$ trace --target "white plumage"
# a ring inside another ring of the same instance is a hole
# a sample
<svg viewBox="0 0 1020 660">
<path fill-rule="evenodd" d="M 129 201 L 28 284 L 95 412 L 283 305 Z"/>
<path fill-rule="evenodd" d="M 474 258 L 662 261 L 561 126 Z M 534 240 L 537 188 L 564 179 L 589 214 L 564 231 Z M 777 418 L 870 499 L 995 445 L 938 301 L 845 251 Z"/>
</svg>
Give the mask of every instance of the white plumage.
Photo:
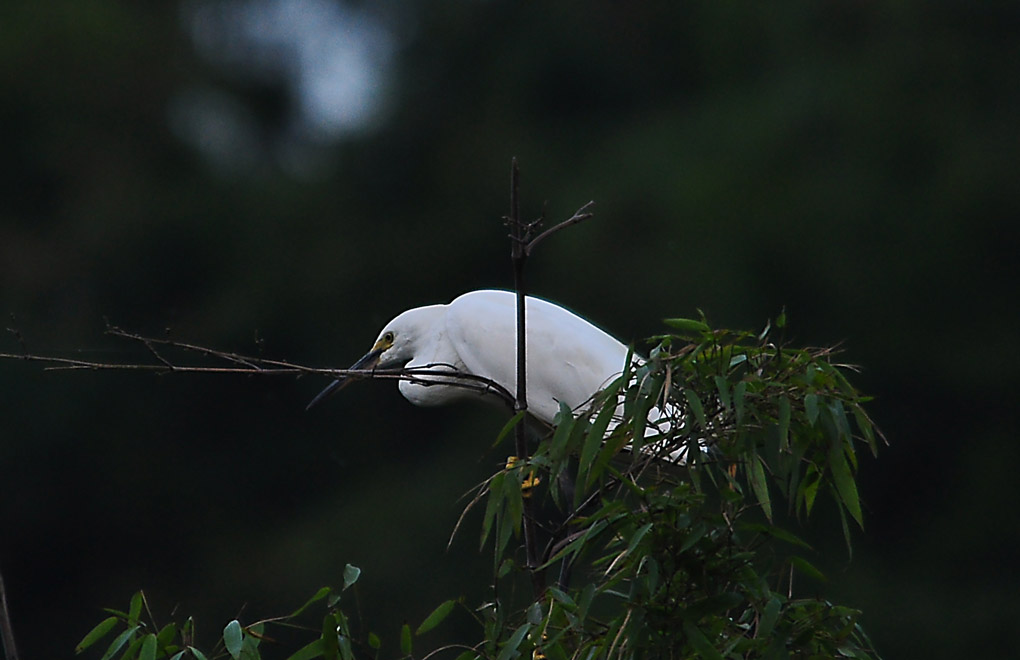
<svg viewBox="0 0 1020 660">
<path fill-rule="evenodd" d="M 516 295 L 508 291 L 480 290 L 467 293 L 446 304 L 415 308 L 401 313 L 384 327 L 372 348 L 352 369 L 428 367 L 436 372 L 453 370 L 490 379 L 512 394 L 516 391 Z M 528 296 L 526 303 L 527 402 L 530 414 L 551 424 L 561 402 L 575 410 L 587 403 L 594 394 L 622 373 L 628 354 L 627 347 L 597 327 L 562 307 L 541 299 Z M 464 398 L 478 396 L 478 392 L 458 386 L 400 380 L 399 391 L 413 404 L 423 406 L 441 405 Z M 331 384 L 310 403 L 309 408 L 348 382 L 342 377 Z"/>
</svg>

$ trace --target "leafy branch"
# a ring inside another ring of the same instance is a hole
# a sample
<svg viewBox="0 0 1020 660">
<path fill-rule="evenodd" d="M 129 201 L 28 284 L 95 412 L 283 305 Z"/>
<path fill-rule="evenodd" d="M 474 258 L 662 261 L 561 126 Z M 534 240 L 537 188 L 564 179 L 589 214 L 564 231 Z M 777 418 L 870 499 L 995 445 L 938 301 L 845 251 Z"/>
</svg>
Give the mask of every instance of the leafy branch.
<svg viewBox="0 0 1020 660">
<path fill-rule="evenodd" d="M 506 601 L 491 609 L 485 630 L 490 653 L 530 652 L 552 657 L 800 657 L 877 657 L 858 622 L 860 612 L 818 599 L 797 597 L 793 574 L 820 581 L 824 576 L 804 555 L 812 547 L 778 522 L 777 500 L 786 500 L 788 513 L 806 521 L 821 493 L 827 493 L 837 504 L 848 549 L 851 538 L 849 520 L 864 526 L 855 477 L 860 446 L 876 453 L 881 435 L 862 407 L 869 400 L 851 385 L 833 349 L 794 349 L 773 338 L 771 325 L 760 333 L 715 330 L 703 320 L 669 319 L 673 334 L 661 335 L 647 362 L 634 365 L 579 416 L 561 410 L 554 429 L 525 464 L 514 464 L 490 479 L 478 492 L 487 499 L 482 522 L 482 541 L 492 538 L 500 561 L 497 576 L 512 576 L 517 568 L 508 543 L 520 525 L 524 475 L 541 474 L 540 486 L 529 489 L 531 498 L 540 492 L 563 511 L 562 523 L 548 530 L 552 538 L 542 567 L 560 562 L 584 573 L 583 586 L 550 586 L 544 598 L 517 606 Z M 646 434 L 650 411 L 658 405 L 657 433 Z M 786 319 L 780 314 L 775 328 L 782 331 Z M 614 429 L 608 421 L 624 410 Z"/>
</svg>

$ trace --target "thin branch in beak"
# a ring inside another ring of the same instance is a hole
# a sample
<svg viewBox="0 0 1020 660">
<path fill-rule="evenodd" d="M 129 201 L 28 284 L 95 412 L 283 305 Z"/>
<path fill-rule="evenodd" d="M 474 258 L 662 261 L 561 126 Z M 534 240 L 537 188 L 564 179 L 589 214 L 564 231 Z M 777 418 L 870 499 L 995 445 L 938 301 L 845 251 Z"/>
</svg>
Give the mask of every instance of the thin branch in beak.
<svg viewBox="0 0 1020 660">
<path fill-rule="evenodd" d="M 357 378 L 350 376 L 343 376 L 335 380 L 320 392 L 306 407 L 306 412 L 333 394 L 341 390 Z M 370 370 L 375 368 L 379 361 L 380 356 L 384 349 L 374 349 L 368 353 L 351 366 L 349 370 Z"/>
</svg>

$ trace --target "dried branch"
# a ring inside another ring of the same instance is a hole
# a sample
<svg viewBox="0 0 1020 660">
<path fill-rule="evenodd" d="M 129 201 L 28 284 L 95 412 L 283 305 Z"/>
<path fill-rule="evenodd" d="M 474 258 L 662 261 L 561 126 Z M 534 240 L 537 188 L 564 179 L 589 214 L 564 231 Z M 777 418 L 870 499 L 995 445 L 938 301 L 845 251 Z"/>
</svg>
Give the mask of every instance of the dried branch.
<svg viewBox="0 0 1020 660">
<path fill-rule="evenodd" d="M 161 374 L 182 373 L 281 376 L 317 375 L 337 378 L 403 380 L 424 386 L 440 385 L 465 388 L 479 393 L 496 395 L 512 409 L 514 398 L 507 389 L 492 379 L 458 371 L 451 365 L 444 363 L 432 363 L 414 368 L 362 370 L 311 367 L 283 361 L 251 357 L 210 348 L 168 340 L 150 338 L 113 328 L 110 334 L 140 342 L 150 350 L 157 363 L 113 363 L 45 355 L 0 353 L 0 358 L 43 363 L 46 370 L 139 371 Z M 206 366 L 174 363 L 154 349 L 158 345 L 198 352 L 205 356 L 218 358 L 239 366 Z"/>
<path fill-rule="evenodd" d="M 153 355 L 162 361 L 162 358 L 153 346 L 166 346 L 188 352 L 196 352 L 204 356 L 216 358 L 229 362 L 246 366 L 252 369 L 263 370 L 267 366 L 287 368 L 304 369 L 303 367 L 282 361 L 246 356 L 235 353 L 223 351 L 175 340 L 152 338 L 125 331 L 117 327 L 108 324 L 106 334 L 142 343 Z"/>
<path fill-rule="evenodd" d="M 12 325 L 5 329 L 14 336 L 18 342 L 20 346 L 23 353 L 27 353 L 28 351 L 27 346 L 24 339 L 22 335 L 18 329 Z M 14 315 L 12 312 L 11 317 L 11 321 L 13 322 L 16 320 Z"/>
<path fill-rule="evenodd" d="M 13 629 L 10 618 L 6 596 L 6 592 L 2 575 L 0 573 L 0 637 L 2 637 L 2 647 L 4 651 L 4 658 L 7 660 L 18 660 L 18 656 L 15 644 Z"/>
<path fill-rule="evenodd" d="M 147 371 L 161 373 L 200 373 L 233 374 L 294 375 L 305 373 L 328 375 L 346 375 L 345 370 L 323 369 L 302 367 L 282 368 L 269 370 L 258 368 L 216 367 L 177 365 L 171 363 L 149 364 L 127 363 L 107 363 L 87 360 L 28 354 L 24 355 L 20 354 L 0 353 L 0 359 L 9 359 L 55 365 L 44 368 L 45 371 L 75 370 L 116 370 Z"/>
<path fill-rule="evenodd" d="M 594 213 L 588 210 L 594 206 L 595 202 L 593 200 L 588 202 L 581 207 L 568 219 L 544 231 L 537 236 L 528 241 L 524 247 L 525 256 L 529 256 L 537 244 L 552 234 L 558 231 L 579 223 L 592 217 L 594 217 Z"/>
</svg>

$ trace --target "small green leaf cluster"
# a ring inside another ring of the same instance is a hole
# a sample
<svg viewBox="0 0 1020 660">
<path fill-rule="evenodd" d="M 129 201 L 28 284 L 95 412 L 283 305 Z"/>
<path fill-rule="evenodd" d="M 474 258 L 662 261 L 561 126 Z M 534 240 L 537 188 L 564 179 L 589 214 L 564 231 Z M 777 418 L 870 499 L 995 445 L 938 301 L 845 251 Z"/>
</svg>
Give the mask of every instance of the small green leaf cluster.
<svg viewBox="0 0 1020 660">
<path fill-rule="evenodd" d="M 89 631 L 77 646 L 75 652 L 80 654 L 95 646 L 116 630 L 120 631 L 107 646 L 100 660 L 211 660 L 230 658 L 234 660 L 260 660 L 264 641 L 274 641 L 267 630 L 271 628 L 298 630 L 314 635 L 314 639 L 288 656 L 288 660 L 310 660 L 316 658 L 351 660 L 355 659 L 348 617 L 339 609 L 340 593 L 351 587 L 360 576 L 360 568 L 347 564 L 343 573 L 344 587 L 339 591 L 324 586 L 298 609 L 287 615 L 243 625 L 236 619 L 229 621 L 213 648 L 202 651 L 197 645 L 194 619 L 190 617 L 180 623 L 172 621 L 162 626 L 157 626 L 143 591 L 134 593 L 127 612 L 111 609 L 105 610 L 111 615 Z M 314 605 L 323 603 L 328 607 L 320 627 L 311 627 L 299 621 Z M 370 648 L 379 649 L 378 638 L 371 634 L 367 643 Z"/>
<path fill-rule="evenodd" d="M 490 605 L 486 652 L 475 655 L 505 660 L 523 654 L 553 658 L 706 657 L 710 658 L 877 657 L 858 622 L 859 611 L 796 595 L 794 575 L 822 581 L 824 575 L 803 556 L 809 545 L 779 524 L 781 499 L 787 503 L 785 518 L 807 519 L 820 493 L 827 493 L 837 505 L 848 549 L 850 545 L 849 519 L 864 525 L 855 479 L 859 446 L 877 451 L 876 430 L 861 406 L 867 401 L 846 379 L 847 366 L 836 363 L 833 349 L 793 349 L 773 340 L 771 326 L 759 334 L 714 330 L 703 320 L 670 319 L 676 333 L 659 336 L 648 360 L 635 362 L 594 401 L 587 415 L 562 409 L 555 426 L 528 461 L 518 461 L 488 480 L 481 540 L 494 537 L 498 579 L 529 571 L 508 551 L 520 531 L 524 502 L 521 484 L 539 474 L 539 490 L 559 509 L 558 521 L 546 526 L 547 548 L 541 565 L 530 569 L 547 573 L 558 566 L 560 579 L 536 600 L 518 606 L 507 596 Z"/>
<path fill-rule="evenodd" d="M 140 590 L 132 596 L 127 611 L 105 609 L 110 615 L 88 632 L 75 648 L 75 653 L 79 654 L 94 646 L 116 629 L 123 628 L 107 646 L 100 660 L 109 660 L 113 658 L 151 660 L 159 658 L 171 658 L 175 660 L 186 657 L 191 657 L 203 660 L 207 657 L 193 646 L 194 634 L 194 622 L 190 617 L 181 624 L 171 622 L 161 627 L 156 624 L 150 612 L 144 593 Z M 143 606 L 146 611 L 147 621 L 143 619 Z"/>
</svg>

